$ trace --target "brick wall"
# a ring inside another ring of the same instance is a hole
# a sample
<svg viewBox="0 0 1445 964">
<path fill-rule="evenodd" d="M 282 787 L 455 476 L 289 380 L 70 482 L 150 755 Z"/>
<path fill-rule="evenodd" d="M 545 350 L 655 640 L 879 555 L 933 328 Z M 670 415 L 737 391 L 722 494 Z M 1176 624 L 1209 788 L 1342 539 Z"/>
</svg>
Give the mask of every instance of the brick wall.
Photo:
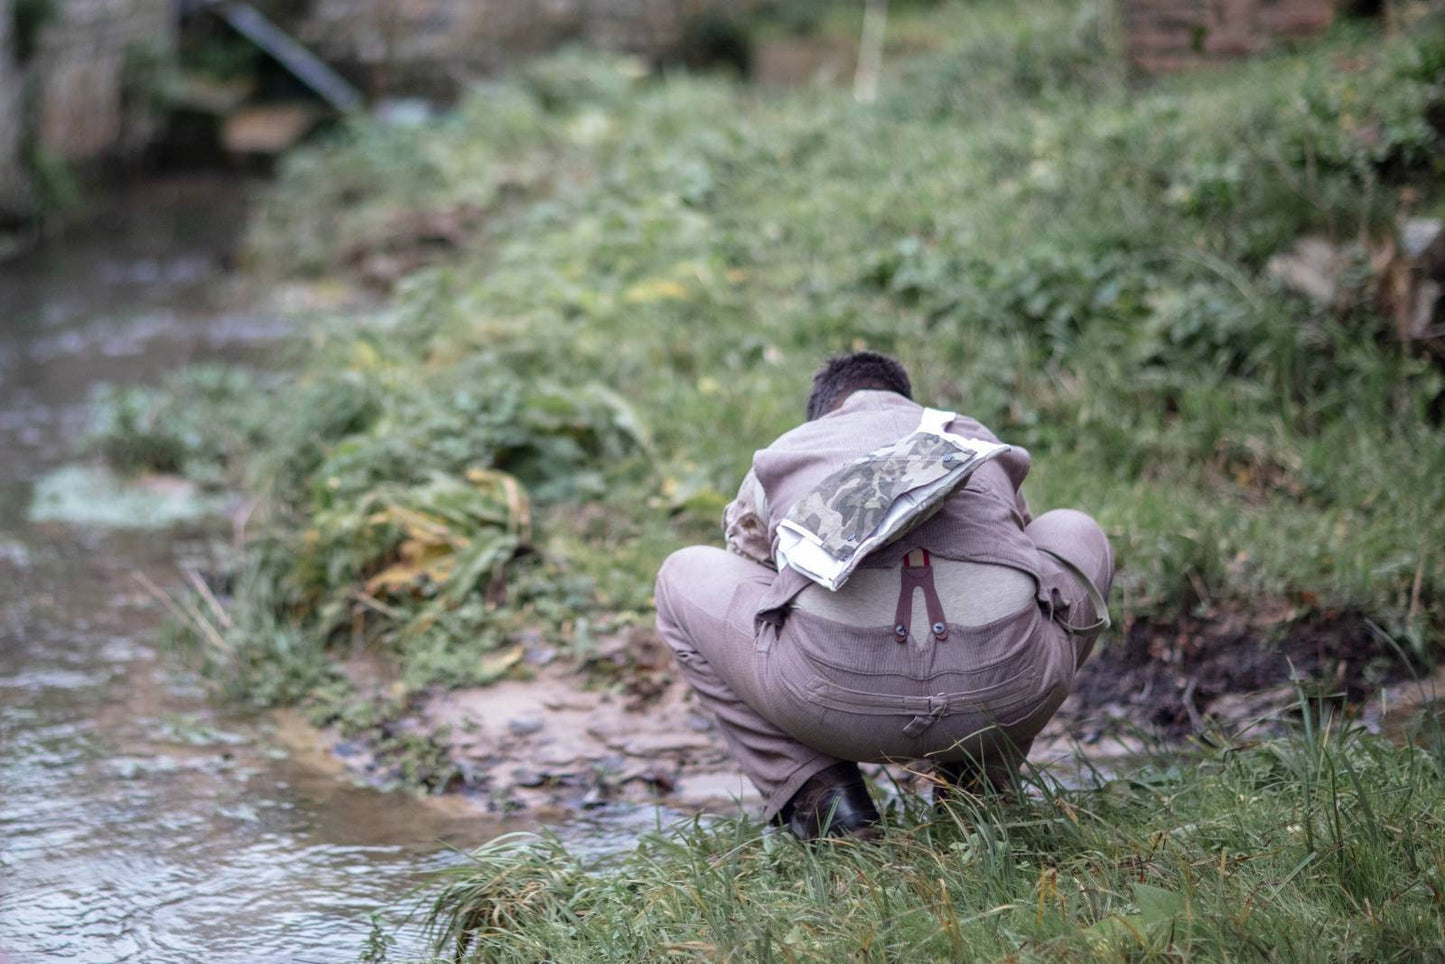
<svg viewBox="0 0 1445 964">
<path fill-rule="evenodd" d="M 1279 39 L 1311 36 L 1332 24 L 1339 0 L 1120 0 L 1124 41 L 1130 64 L 1146 72 L 1167 72 L 1211 64 L 1262 51 Z"/>
<path fill-rule="evenodd" d="M 36 40 L 35 50 L 25 63 L 20 63 L 11 31 L 13 0 L 0 0 L 0 217 L 25 214 L 31 201 L 23 179 L 22 155 L 28 141 L 66 162 L 85 164 L 132 148 L 137 138 L 145 133 L 143 119 L 127 116 L 122 101 L 124 71 L 130 49 L 145 45 L 169 50 L 174 44 L 173 0 L 59 0 L 57 18 L 44 26 Z"/>
</svg>

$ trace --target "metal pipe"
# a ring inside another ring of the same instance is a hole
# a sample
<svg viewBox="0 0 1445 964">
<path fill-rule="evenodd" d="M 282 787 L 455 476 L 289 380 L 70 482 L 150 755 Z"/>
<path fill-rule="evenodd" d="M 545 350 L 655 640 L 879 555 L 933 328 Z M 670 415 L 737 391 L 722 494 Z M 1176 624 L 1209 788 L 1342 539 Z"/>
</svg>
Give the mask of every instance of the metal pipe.
<svg viewBox="0 0 1445 964">
<path fill-rule="evenodd" d="M 248 3 L 225 0 L 210 0 L 209 7 L 241 34 L 277 61 L 339 112 L 348 113 L 361 109 L 364 104 L 363 94 L 308 49 L 278 27 Z"/>
</svg>

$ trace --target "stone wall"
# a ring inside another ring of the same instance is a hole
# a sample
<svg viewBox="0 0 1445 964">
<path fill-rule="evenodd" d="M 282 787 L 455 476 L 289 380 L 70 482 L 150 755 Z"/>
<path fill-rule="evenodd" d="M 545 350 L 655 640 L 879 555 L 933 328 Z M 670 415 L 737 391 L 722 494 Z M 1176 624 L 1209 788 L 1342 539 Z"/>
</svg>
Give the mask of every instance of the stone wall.
<svg viewBox="0 0 1445 964">
<path fill-rule="evenodd" d="M 1132 66 L 1150 73 L 1174 71 L 1221 62 L 1262 51 L 1278 40 L 1311 36 L 1332 24 L 1340 0 L 1120 0 L 1125 51 Z"/>
<path fill-rule="evenodd" d="M 0 0 L 0 221 L 6 212 L 17 210 L 24 206 L 28 193 L 21 163 L 25 117 L 22 74 L 11 52 L 14 50 L 12 0 Z"/>
<path fill-rule="evenodd" d="M 125 65 L 140 50 L 168 51 L 175 45 L 175 24 L 172 0 L 56 0 L 55 17 L 41 28 L 29 57 L 22 63 L 14 31 L 13 0 L 0 0 L 0 217 L 27 213 L 31 199 L 24 183 L 22 156 L 31 144 L 60 161 L 81 165 L 133 149 L 146 132 L 145 118 L 127 110 L 123 102 Z"/>
<path fill-rule="evenodd" d="M 666 51 L 680 40 L 689 21 L 708 12 L 736 13 L 756 4 L 757 0 L 313 0 L 300 18 L 277 10 L 278 18 L 324 59 L 346 72 L 373 93 L 449 87 L 467 77 L 492 74 L 529 56 L 569 41 L 624 52 L 651 55 Z"/>
</svg>

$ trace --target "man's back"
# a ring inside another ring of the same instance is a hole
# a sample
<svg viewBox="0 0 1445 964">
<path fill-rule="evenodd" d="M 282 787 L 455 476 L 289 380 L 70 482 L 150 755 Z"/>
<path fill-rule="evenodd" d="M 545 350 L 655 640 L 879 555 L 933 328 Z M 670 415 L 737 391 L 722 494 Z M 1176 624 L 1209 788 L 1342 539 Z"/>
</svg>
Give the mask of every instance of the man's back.
<svg viewBox="0 0 1445 964">
<path fill-rule="evenodd" d="M 1033 599 L 1037 591 L 1034 579 L 1022 571 L 1008 566 L 934 558 L 932 562 L 934 584 L 952 622 L 966 626 L 983 625 L 1015 612 Z M 903 555 L 886 546 L 879 554 L 891 557 L 893 564 L 890 568 L 874 567 L 860 568 L 844 586 L 832 592 L 820 586 L 810 585 L 801 591 L 793 603 L 797 609 L 852 626 L 891 626 L 898 598 Z M 909 631 L 912 638 L 927 638 L 927 611 L 920 602 L 913 610 Z"/>
</svg>

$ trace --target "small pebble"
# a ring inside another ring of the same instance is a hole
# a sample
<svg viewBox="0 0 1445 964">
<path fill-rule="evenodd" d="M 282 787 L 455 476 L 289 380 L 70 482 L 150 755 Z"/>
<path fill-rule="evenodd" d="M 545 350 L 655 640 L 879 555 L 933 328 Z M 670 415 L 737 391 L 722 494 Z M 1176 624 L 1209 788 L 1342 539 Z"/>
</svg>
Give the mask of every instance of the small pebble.
<svg viewBox="0 0 1445 964">
<path fill-rule="evenodd" d="M 524 659 L 529 665 L 541 667 L 551 664 L 557 658 L 558 652 L 555 647 L 540 645 L 527 645 L 524 652 Z"/>
<path fill-rule="evenodd" d="M 526 716 L 528 717 L 515 717 L 508 720 L 507 725 L 508 730 L 515 736 L 527 736 L 538 732 L 543 729 L 544 723 L 540 717 Z"/>
<path fill-rule="evenodd" d="M 511 775 L 514 783 L 521 787 L 537 787 L 543 785 L 546 781 L 546 775 L 539 771 L 524 767 L 520 767 L 513 770 Z"/>
</svg>

